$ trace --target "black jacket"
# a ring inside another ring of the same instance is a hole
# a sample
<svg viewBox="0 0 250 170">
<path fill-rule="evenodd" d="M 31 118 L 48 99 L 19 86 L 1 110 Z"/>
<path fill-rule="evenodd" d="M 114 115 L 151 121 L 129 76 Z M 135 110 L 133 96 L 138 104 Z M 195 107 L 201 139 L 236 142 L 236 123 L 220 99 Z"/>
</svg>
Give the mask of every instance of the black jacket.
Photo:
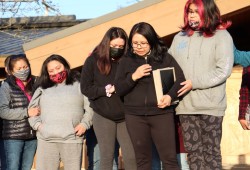
<svg viewBox="0 0 250 170">
<path fill-rule="evenodd" d="M 167 107 L 163 109 L 158 108 L 153 77 L 152 73 L 148 76 L 142 78 L 136 81 L 132 81 L 132 75 L 136 70 L 140 66 L 147 63 L 151 65 L 153 70 L 161 68 L 170 67 L 175 67 L 176 81 L 174 85 L 167 94 L 171 96 L 172 101 L 177 99 L 177 92 L 181 87 L 180 83 L 186 80 L 181 68 L 172 56 L 167 53 L 164 58 L 162 62 L 157 62 L 153 60 L 151 56 L 148 56 L 146 60 L 144 57 L 138 56 L 136 54 L 132 54 L 132 55 L 122 59 L 119 65 L 115 82 L 116 92 L 119 96 L 124 96 L 124 105 L 126 114 L 141 115 L 150 115 L 163 114 L 169 112 L 174 112 L 174 106 Z"/>
<path fill-rule="evenodd" d="M 10 120 L 2 119 L 3 123 L 2 136 L 3 139 L 22 139 L 20 140 L 32 139 L 36 138 L 36 134 L 34 130 L 30 127 L 28 120 L 28 116 L 20 120 Z M 16 83 L 15 80 L 14 76 L 8 76 L 8 78 L 4 82 L 9 84 L 9 93 L 10 97 L 9 106 L 10 109 L 20 108 L 27 108 L 29 103 L 28 99 L 24 93 Z M 32 83 L 34 82 L 35 78 L 36 77 L 32 77 Z"/>
<path fill-rule="evenodd" d="M 0 117 L 0 141 L 2 138 L 2 127 L 3 127 L 2 123 L 2 119 Z M 4 81 L 0 81 L 0 88 L 1 86 L 3 82 Z"/>
<path fill-rule="evenodd" d="M 83 66 L 81 76 L 81 90 L 84 95 L 88 97 L 90 101 L 90 105 L 96 113 L 106 118 L 116 122 L 120 122 L 124 121 L 124 112 L 122 100 L 116 93 L 112 94 L 112 96 L 107 98 L 106 93 L 105 86 L 109 84 L 114 84 L 115 75 L 117 70 L 118 62 L 112 62 L 111 69 L 110 73 L 107 75 L 101 74 L 97 66 L 97 61 L 98 57 L 93 54 L 87 58 Z"/>
</svg>

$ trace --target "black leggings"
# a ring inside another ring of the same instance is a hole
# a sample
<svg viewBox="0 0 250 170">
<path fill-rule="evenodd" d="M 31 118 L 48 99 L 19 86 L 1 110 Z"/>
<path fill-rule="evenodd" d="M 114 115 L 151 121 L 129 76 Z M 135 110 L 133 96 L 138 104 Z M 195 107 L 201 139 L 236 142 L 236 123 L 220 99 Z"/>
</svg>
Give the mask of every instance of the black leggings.
<svg viewBox="0 0 250 170">
<path fill-rule="evenodd" d="M 151 170 L 152 164 L 152 140 L 154 142 L 164 167 L 168 170 L 179 170 L 176 154 L 175 126 L 174 122 L 174 118 L 172 112 L 167 114 L 158 115 L 150 116 L 145 116 L 125 115 L 127 127 L 128 131 L 134 147 L 137 165 L 137 170 Z"/>
</svg>

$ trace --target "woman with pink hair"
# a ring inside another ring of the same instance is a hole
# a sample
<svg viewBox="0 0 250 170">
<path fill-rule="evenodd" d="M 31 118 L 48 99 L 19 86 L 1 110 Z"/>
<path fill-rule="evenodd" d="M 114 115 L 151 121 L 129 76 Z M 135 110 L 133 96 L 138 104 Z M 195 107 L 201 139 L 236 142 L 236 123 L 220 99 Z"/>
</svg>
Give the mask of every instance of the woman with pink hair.
<svg viewBox="0 0 250 170">
<path fill-rule="evenodd" d="M 200 170 L 207 169 L 218 170 L 222 169 L 220 145 L 222 134 L 222 123 L 226 108 L 226 95 L 225 91 L 227 78 L 230 76 L 233 64 L 233 42 L 231 37 L 226 29 L 230 26 L 231 22 L 222 22 L 219 9 L 213 0 L 188 0 L 185 6 L 184 13 L 184 25 L 181 30 L 175 37 L 169 51 L 179 64 L 183 70 L 186 80 L 180 84 L 184 85 L 179 91 L 179 96 L 186 94 L 176 108 L 177 115 L 179 115 L 182 128 L 185 149 L 188 153 L 188 157 L 189 165 L 191 170 Z"/>
</svg>

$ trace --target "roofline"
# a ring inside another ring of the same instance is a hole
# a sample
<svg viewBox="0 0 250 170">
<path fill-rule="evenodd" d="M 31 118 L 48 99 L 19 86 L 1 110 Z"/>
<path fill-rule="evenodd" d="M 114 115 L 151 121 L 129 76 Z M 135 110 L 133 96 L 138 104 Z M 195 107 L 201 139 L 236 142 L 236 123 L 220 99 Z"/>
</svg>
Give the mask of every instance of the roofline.
<svg viewBox="0 0 250 170">
<path fill-rule="evenodd" d="M 166 0 L 153 0 L 155 1 L 149 0 L 144 0 L 144 1 L 136 3 L 136 4 L 118 10 L 99 17 L 94 19 L 89 20 L 85 22 L 71 27 L 64 30 L 60 31 L 54 33 L 37 39 L 27 43 L 23 44 L 23 47 L 24 51 L 28 51 L 29 50 L 48 43 L 51 42 L 58 40 L 71 35 L 82 31 L 109 21 L 120 17 L 130 13 L 135 12 L 139 10 L 147 7 L 161 2 Z"/>
</svg>

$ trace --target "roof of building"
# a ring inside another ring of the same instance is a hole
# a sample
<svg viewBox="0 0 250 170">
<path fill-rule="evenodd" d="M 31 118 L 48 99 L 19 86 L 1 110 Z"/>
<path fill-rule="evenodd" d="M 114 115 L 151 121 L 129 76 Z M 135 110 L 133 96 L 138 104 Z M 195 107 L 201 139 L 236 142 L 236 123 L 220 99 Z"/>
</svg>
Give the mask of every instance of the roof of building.
<svg viewBox="0 0 250 170">
<path fill-rule="evenodd" d="M 5 57 L 9 55 L 16 54 L 24 53 L 23 47 L 22 46 L 23 44 L 34 40 L 40 37 L 63 30 L 64 29 L 73 26 L 82 22 L 87 21 L 85 20 L 76 20 L 76 17 L 73 15 L 69 15 L 67 16 L 51 16 L 35 17 L 13 18 L 4 18 L 0 20 L 0 57 Z"/>
<path fill-rule="evenodd" d="M 40 28 L 38 29 L 28 29 L 18 30 L 20 29 L 8 30 L 0 31 L 0 45 L 1 43 L 0 50 L 0 54 L 1 56 L 5 56 L 9 55 L 16 54 L 24 53 L 22 46 L 22 44 L 26 43 L 35 39 L 43 36 L 49 34 L 56 32 L 65 28 Z"/>
</svg>

